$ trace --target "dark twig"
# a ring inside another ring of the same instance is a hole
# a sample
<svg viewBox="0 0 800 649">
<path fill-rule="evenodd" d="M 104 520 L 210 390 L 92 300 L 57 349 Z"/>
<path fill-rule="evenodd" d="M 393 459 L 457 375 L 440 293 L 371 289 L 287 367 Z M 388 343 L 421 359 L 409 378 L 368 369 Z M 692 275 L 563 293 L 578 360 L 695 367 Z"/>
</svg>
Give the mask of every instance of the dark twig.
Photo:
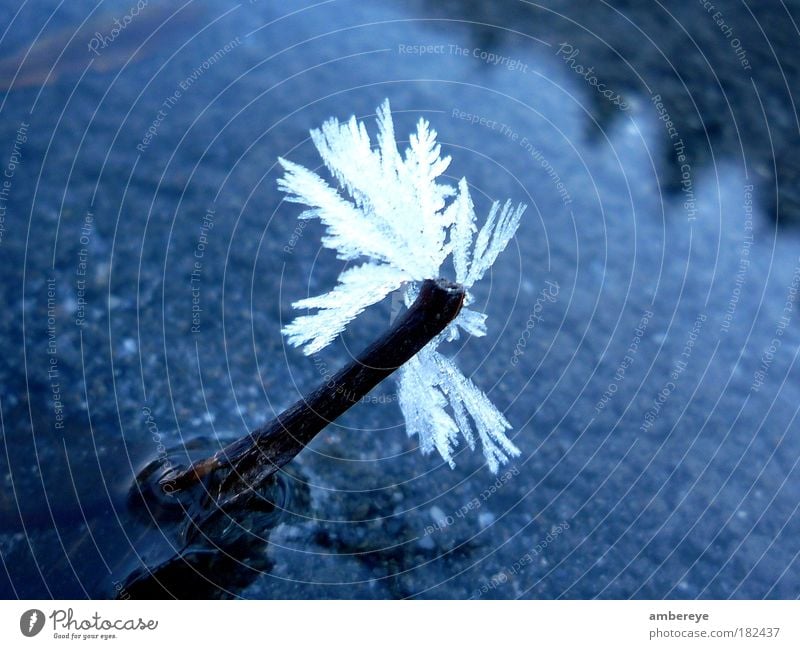
<svg viewBox="0 0 800 649">
<path fill-rule="evenodd" d="M 225 447 L 209 458 L 195 462 L 187 468 L 173 470 L 160 480 L 161 487 L 168 493 L 184 490 L 201 481 L 213 482 L 217 497 L 229 503 L 253 489 L 291 460 L 326 426 L 345 412 L 373 388 L 416 354 L 457 316 L 462 306 L 465 292 L 462 286 L 442 279 L 426 281 L 422 284 L 418 298 L 389 331 L 365 350 L 360 356 L 324 384 L 269 422 L 248 435 Z"/>
</svg>

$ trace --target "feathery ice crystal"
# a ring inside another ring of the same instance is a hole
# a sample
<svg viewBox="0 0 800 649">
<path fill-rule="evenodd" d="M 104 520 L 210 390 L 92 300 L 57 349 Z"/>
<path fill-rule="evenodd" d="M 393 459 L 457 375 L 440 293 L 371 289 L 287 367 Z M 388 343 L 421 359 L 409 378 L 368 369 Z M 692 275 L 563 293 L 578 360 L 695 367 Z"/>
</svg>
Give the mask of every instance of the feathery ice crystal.
<svg viewBox="0 0 800 649">
<path fill-rule="evenodd" d="M 515 233 L 525 206 L 494 203 L 480 231 L 475 227 L 476 218 L 466 179 L 461 179 L 456 188 L 436 181 L 450 164 L 450 157 L 441 158 L 435 132 L 422 117 L 403 157 L 397 148 L 389 103 L 386 99 L 377 111 L 378 145 L 374 150 L 364 125 L 352 117 L 344 124 L 332 117 L 310 135 L 339 190 L 305 167 L 280 158 L 285 174 L 277 183 L 288 201 L 307 205 L 300 219 L 318 218 L 327 228 L 322 244 L 336 251 L 340 260 L 366 260 L 341 272 L 338 285 L 329 292 L 292 303 L 296 309 L 315 309 L 316 313 L 300 316 L 282 329 L 290 344 L 303 347 L 304 354 L 311 355 L 331 343 L 363 310 L 400 288 L 407 307 L 415 300 L 421 280 L 439 277 L 442 264 L 451 255 L 457 281 L 467 289 L 465 306 L 457 318 L 398 371 L 398 397 L 409 435 L 418 435 L 423 454 L 436 449 L 452 468 L 459 431 L 473 450 L 477 434 L 490 469 L 494 472 L 510 457 L 521 453 L 504 434 L 512 426 L 474 382 L 462 374 L 454 362 L 436 350 L 442 342 L 458 339 L 459 328 L 474 336 L 486 336 L 486 315 L 466 307 L 473 301 L 469 289 L 482 278 Z"/>
</svg>

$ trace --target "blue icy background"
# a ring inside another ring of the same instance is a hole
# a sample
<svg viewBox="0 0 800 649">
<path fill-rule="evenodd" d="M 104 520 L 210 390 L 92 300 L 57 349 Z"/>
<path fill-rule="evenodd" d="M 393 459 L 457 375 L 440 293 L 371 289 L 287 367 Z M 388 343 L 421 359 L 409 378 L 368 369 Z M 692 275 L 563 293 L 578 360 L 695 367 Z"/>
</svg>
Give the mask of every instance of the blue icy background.
<svg viewBox="0 0 800 649">
<path fill-rule="evenodd" d="M 468 177 L 480 216 L 495 199 L 529 204 L 516 238 L 475 293 L 489 317 L 489 336 L 463 341 L 448 350 L 508 416 L 522 456 L 493 477 L 479 452 L 460 449 L 454 471 L 406 437 L 391 379 L 323 432 L 292 465 L 286 516 L 260 548 L 261 566 L 242 587 L 220 586 L 220 595 L 253 598 L 793 598 L 800 595 L 800 455 L 797 284 L 800 279 L 800 231 L 797 31 L 800 3 L 715 2 L 724 26 L 698 3 L 468 2 L 189 2 L 149 6 L 92 60 L 86 42 L 131 9 L 127 0 L 94 4 L 39 1 L 5 4 L 1 17 L 0 173 L 10 172 L 0 251 L 3 316 L 0 320 L 0 471 L 0 594 L 4 597 L 112 597 L 130 569 L 147 564 L 154 541 L 124 502 L 134 474 L 159 448 L 204 436 L 210 449 L 259 425 L 319 383 L 322 364 L 336 369 L 390 323 L 390 299 L 363 315 L 342 340 L 314 360 L 284 346 L 280 326 L 293 316 L 291 301 L 330 289 L 343 264 L 321 246 L 317 222 L 296 232 L 298 206 L 280 202 L 277 156 L 318 168 L 308 131 L 330 116 L 364 118 L 372 130 L 374 109 L 388 96 L 401 139 L 422 115 L 437 129 L 453 182 Z M 686 149 L 686 179 L 654 100 L 657 94 Z M 580 63 L 630 105 L 620 111 L 573 68 Z M 193 333 L 191 275 L 199 243 L 203 243 L 198 299 L 202 310 Z M 85 268 L 85 323 L 78 325 L 80 271 Z M 199 68 L 195 80 L 167 110 L 163 103 Z M 555 301 L 536 302 L 549 281 L 559 286 Z M 213 207 L 213 227 L 201 242 L 202 217 Z M 439 45 L 431 54 L 408 54 L 409 45 Z M 55 387 L 63 405 L 63 427 L 56 427 Z M 229 52 L 204 68 L 202 63 L 230 42 Z M 748 70 L 736 55 L 733 37 L 747 54 Z M 509 57 L 509 66 L 488 63 L 488 54 Z M 484 125 L 457 117 L 463 113 L 486 118 Z M 580 51 L 567 62 L 560 43 Z M 136 149 L 156 120 L 149 145 Z"/>
</svg>

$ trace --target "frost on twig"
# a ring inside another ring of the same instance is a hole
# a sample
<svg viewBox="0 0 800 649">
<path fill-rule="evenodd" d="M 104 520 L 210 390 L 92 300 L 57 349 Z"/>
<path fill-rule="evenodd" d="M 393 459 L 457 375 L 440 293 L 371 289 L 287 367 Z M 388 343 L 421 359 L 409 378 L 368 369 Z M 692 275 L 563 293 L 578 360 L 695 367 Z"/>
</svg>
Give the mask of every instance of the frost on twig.
<svg viewBox="0 0 800 649">
<path fill-rule="evenodd" d="M 321 243 L 336 252 L 339 259 L 361 263 L 342 272 L 335 287 L 327 293 L 297 301 L 292 307 L 315 311 L 298 317 L 282 329 L 290 344 L 300 347 L 307 356 L 327 346 L 365 309 L 400 288 L 407 307 L 415 300 L 421 280 L 439 277 L 443 263 L 451 256 L 457 281 L 467 289 L 465 307 L 473 301 L 469 289 L 482 278 L 514 235 L 526 206 L 495 202 L 479 230 L 467 182 L 463 177 L 455 188 L 438 180 L 451 162 L 449 157 L 442 157 L 435 133 L 426 120 L 420 119 L 402 156 L 397 147 L 388 99 L 377 110 L 378 138 L 374 148 L 364 125 L 352 117 L 344 124 L 332 117 L 310 135 L 338 189 L 307 168 L 280 158 L 285 174 L 277 183 L 288 201 L 306 205 L 301 219 L 317 218 L 327 227 Z M 471 449 L 479 439 L 489 467 L 495 473 L 501 464 L 520 452 L 504 434 L 512 426 L 479 388 L 457 368 L 454 362 L 437 351 L 439 344 L 459 338 L 459 329 L 475 337 L 487 334 L 486 315 L 464 307 L 456 320 L 399 370 L 399 400 L 409 435 L 418 435 L 423 454 L 435 450 L 453 467 L 453 455 L 461 434 Z"/>
</svg>

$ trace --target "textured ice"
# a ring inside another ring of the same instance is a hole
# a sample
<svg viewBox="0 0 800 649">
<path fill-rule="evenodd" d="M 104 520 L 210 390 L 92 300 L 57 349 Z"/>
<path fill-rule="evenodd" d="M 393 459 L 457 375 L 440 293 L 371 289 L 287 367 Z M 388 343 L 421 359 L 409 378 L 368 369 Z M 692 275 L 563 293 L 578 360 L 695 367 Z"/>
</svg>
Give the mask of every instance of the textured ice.
<svg viewBox="0 0 800 649">
<path fill-rule="evenodd" d="M 480 231 L 476 225 L 476 217 L 467 181 L 463 177 L 456 188 L 437 181 L 450 164 L 450 157 L 442 157 L 435 133 L 426 120 L 420 119 L 403 156 L 397 148 L 389 103 L 386 99 L 377 111 L 377 149 L 373 147 L 365 126 L 352 117 L 344 124 L 332 117 L 310 135 L 338 189 L 310 170 L 281 158 L 285 173 L 278 183 L 288 200 L 308 206 L 299 218 L 317 218 L 327 227 L 321 243 L 337 252 L 338 257 L 346 261 L 368 260 L 342 272 L 335 287 L 327 293 L 294 302 L 292 307 L 316 311 L 296 318 L 282 329 L 290 344 L 302 347 L 305 354 L 313 354 L 328 345 L 365 309 L 400 288 L 407 306 L 415 300 L 421 280 L 440 277 L 442 264 L 451 255 L 457 281 L 467 289 L 465 306 L 457 318 L 398 372 L 399 400 L 409 436 L 418 436 L 421 450 L 426 455 L 435 449 L 450 466 L 454 466 L 453 453 L 462 435 L 471 449 L 479 439 L 488 465 L 493 472 L 519 451 L 505 435 L 512 425 L 477 386 L 458 369 L 454 362 L 437 351 L 440 344 L 459 338 L 459 329 L 475 337 L 487 334 L 486 315 L 466 307 L 473 301 L 469 289 L 481 279 L 513 237 L 526 206 L 494 203 Z"/>
</svg>

